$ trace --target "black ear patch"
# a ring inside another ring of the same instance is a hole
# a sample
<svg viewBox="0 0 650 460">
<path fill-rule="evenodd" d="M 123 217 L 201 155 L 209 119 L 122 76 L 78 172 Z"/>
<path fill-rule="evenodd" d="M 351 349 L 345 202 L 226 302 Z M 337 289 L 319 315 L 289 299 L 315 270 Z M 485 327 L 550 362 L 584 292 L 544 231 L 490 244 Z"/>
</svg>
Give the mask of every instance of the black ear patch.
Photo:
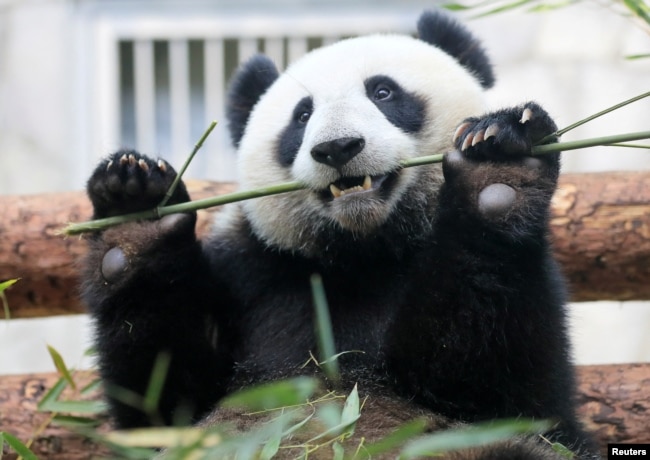
<svg viewBox="0 0 650 460">
<path fill-rule="evenodd" d="M 273 61 L 264 55 L 255 55 L 238 69 L 232 79 L 228 93 L 226 112 L 231 139 L 234 145 L 238 147 L 241 140 L 250 115 L 253 108 L 262 96 L 278 77 L 279 73 Z"/>
<path fill-rule="evenodd" d="M 480 43 L 465 27 L 447 14 L 441 11 L 425 11 L 418 21 L 417 28 L 420 39 L 441 49 L 456 59 L 464 67 L 474 75 L 485 89 L 494 86 L 495 79 L 490 61 Z"/>
</svg>

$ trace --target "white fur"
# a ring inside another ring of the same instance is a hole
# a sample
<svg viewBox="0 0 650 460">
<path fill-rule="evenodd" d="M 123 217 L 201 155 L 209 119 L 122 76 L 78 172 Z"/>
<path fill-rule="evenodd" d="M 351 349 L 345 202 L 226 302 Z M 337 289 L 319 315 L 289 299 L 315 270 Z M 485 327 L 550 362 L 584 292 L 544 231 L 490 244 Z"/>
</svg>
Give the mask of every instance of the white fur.
<svg viewBox="0 0 650 460">
<path fill-rule="evenodd" d="M 271 245 L 287 249 L 307 251 L 314 232 L 326 222 L 335 222 L 342 227 L 361 235 L 370 232 L 384 221 L 404 193 L 422 176 L 410 168 L 400 172 L 398 183 L 390 199 L 385 202 L 370 194 L 338 198 L 331 206 L 324 206 L 314 191 L 324 190 L 341 175 L 348 176 L 378 175 L 397 170 L 400 160 L 449 151 L 454 129 L 464 118 L 481 114 L 484 110 L 483 91 L 476 79 L 455 60 L 441 50 L 414 38 L 398 35 L 371 35 L 347 40 L 313 51 L 291 66 L 269 89 L 254 108 L 239 148 L 241 188 L 246 189 L 295 180 L 303 182 L 310 190 L 246 201 L 242 206 L 256 233 Z M 363 81 L 375 75 L 387 75 L 409 92 L 415 93 L 426 101 L 426 123 L 418 134 L 408 134 L 391 124 L 367 96 Z M 314 103 L 314 111 L 308 123 L 302 145 L 292 165 L 284 168 L 279 162 L 275 150 L 279 136 L 289 121 L 295 106 L 304 96 L 312 96 Z M 316 144 L 341 137 L 363 137 L 366 142 L 365 148 L 339 171 L 314 160 L 309 152 Z M 438 187 L 429 183 L 418 183 L 416 187 Z"/>
</svg>

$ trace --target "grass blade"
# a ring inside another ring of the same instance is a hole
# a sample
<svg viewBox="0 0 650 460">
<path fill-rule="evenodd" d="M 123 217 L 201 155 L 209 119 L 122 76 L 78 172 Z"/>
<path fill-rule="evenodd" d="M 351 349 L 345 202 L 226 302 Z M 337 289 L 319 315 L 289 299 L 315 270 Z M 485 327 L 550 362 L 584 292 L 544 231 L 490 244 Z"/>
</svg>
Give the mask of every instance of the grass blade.
<svg viewBox="0 0 650 460">
<path fill-rule="evenodd" d="M 248 409 L 253 412 L 269 410 L 302 404 L 315 393 L 319 384 L 317 379 L 308 377 L 295 377 L 297 378 L 273 382 L 253 387 L 237 392 L 226 397 L 221 404 L 224 407 L 243 407 Z"/>
<path fill-rule="evenodd" d="M 327 378 L 336 385 L 340 380 L 340 373 L 337 359 L 329 359 L 336 354 L 334 339 L 328 305 L 322 281 L 321 275 L 313 274 L 310 279 L 314 304 L 316 312 L 316 325 L 315 323 L 319 359 L 322 368 Z"/>
<path fill-rule="evenodd" d="M 73 390 L 76 390 L 76 385 L 69 370 L 66 365 L 62 357 L 56 349 L 49 345 L 47 345 L 47 349 L 57 370 L 63 379 L 64 378 Z"/>
<path fill-rule="evenodd" d="M 439 454 L 445 452 L 462 449 L 482 446 L 505 440 L 519 434 L 528 434 L 539 433 L 549 429 L 553 425 L 547 421 L 535 421 L 519 419 L 517 420 L 502 420 L 483 423 L 455 430 L 449 430 L 437 433 L 414 440 L 408 443 L 402 451 L 399 459 L 409 459 Z"/>
<path fill-rule="evenodd" d="M 24 444 L 14 436 L 6 432 L 0 432 L 0 456 L 2 453 L 5 441 L 23 460 L 38 460 L 38 457 Z"/>
</svg>

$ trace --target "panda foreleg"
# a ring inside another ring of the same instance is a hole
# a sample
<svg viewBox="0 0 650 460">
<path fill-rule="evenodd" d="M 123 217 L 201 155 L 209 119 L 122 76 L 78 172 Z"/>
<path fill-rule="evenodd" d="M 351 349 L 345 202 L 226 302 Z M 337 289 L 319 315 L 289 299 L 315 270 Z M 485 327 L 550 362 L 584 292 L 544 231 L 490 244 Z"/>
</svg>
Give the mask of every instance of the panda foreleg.
<svg viewBox="0 0 650 460">
<path fill-rule="evenodd" d="M 536 103 L 530 102 L 520 106 L 491 113 L 480 117 L 466 119 L 458 128 L 454 137 L 455 150 L 446 155 L 443 165 L 447 191 L 446 198 L 459 215 L 453 216 L 461 225 L 480 224 L 488 232 L 493 232 L 517 240 L 524 238 L 542 238 L 547 226 L 550 201 L 555 190 L 559 173 L 559 154 L 532 156 L 532 146 L 546 136 L 556 131 L 556 125 L 547 113 Z"/>
<path fill-rule="evenodd" d="M 105 383 L 110 411 L 119 427 L 126 427 L 187 422 L 205 412 L 221 394 L 218 385 L 220 364 L 210 336 L 210 301 L 214 302 L 207 262 L 194 231 L 196 216 L 192 214 L 176 214 L 154 221 L 133 222 L 110 228 L 89 237 L 89 251 L 84 262 L 82 294 L 96 326 L 95 345 L 98 353 L 99 369 Z M 159 202 L 176 174 L 170 166 L 156 162 L 134 152 L 118 152 L 99 165 L 88 182 L 88 192 L 94 207 L 95 218 L 146 209 Z M 142 403 L 155 363 L 170 359 L 160 400 L 156 408 L 143 408 Z M 183 185 L 171 200 L 177 202 L 190 199 Z"/>
</svg>

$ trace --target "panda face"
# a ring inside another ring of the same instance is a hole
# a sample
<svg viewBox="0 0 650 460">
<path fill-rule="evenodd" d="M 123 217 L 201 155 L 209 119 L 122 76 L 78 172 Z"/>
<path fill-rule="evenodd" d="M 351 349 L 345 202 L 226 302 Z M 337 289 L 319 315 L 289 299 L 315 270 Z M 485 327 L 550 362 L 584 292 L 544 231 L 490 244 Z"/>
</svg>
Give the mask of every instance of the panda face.
<svg viewBox="0 0 650 460">
<path fill-rule="evenodd" d="M 255 188 L 285 181 L 299 181 L 307 186 L 306 191 L 246 201 L 243 209 L 257 235 L 271 245 L 293 250 L 306 247 L 321 229 L 333 226 L 361 237 L 370 234 L 382 225 L 405 197 L 429 187 L 437 187 L 415 168 L 401 169 L 400 162 L 408 158 L 446 152 L 450 147 L 454 129 L 462 119 L 483 111 L 482 87 L 475 77 L 450 56 L 436 47 L 411 37 L 394 35 L 375 35 L 346 40 L 311 52 L 276 78 L 254 107 L 247 122 L 239 147 L 240 176 L 242 188 Z"/>
</svg>

